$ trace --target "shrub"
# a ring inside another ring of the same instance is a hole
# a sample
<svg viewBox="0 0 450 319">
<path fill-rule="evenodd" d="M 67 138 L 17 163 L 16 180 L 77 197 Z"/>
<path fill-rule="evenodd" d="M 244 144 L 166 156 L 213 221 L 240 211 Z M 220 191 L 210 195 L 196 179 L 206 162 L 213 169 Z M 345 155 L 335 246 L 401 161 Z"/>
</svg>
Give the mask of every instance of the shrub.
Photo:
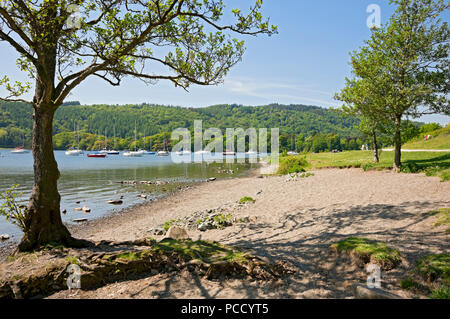
<svg viewBox="0 0 450 319">
<path fill-rule="evenodd" d="M 248 196 L 241 198 L 239 202 L 241 204 L 250 203 L 248 202 L 253 203 L 256 201 L 251 197 L 246 197 Z"/>
<path fill-rule="evenodd" d="M 294 173 L 305 172 L 305 167 L 308 166 L 308 162 L 307 162 L 305 157 L 291 156 L 292 157 L 282 158 L 280 161 L 280 165 L 277 173 L 281 175 L 285 175 Z"/>
</svg>

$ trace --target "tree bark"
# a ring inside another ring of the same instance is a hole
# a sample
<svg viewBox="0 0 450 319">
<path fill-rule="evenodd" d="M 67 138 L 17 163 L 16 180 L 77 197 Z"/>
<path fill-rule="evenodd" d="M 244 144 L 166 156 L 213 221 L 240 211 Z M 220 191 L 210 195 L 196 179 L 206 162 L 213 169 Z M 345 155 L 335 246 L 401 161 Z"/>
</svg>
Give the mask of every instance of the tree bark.
<svg viewBox="0 0 450 319">
<path fill-rule="evenodd" d="M 54 156 L 52 137 L 53 120 L 55 109 L 54 105 L 34 105 L 34 120 L 33 129 L 32 150 L 34 161 L 34 184 L 30 200 L 28 205 L 25 225 L 26 225 L 25 233 L 19 245 L 19 251 L 29 251 L 38 248 L 43 245 L 53 243 L 69 245 L 73 240 L 68 230 L 62 222 L 60 211 L 60 196 L 57 187 L 57 182 L 60 176 L 57 163 Z"/>
<path fill-rule="evenodd" d="M 395 124 L 394 145 L 394 153 L 395 151 L 394 159 L 394 163 L 393 167 L 394 171 L 399 172 L 401 168 L 401 145 L 402 147 L 401 138 L 401 116 L 397 116 L 395 120 Z"/>
<path fill-rule="evenodd" d="M 377 142 L 376 129 L 372 130 L 373 148 L 373 159 L 375 163 L 379 163 L 378 145 Z"/>
</svg>

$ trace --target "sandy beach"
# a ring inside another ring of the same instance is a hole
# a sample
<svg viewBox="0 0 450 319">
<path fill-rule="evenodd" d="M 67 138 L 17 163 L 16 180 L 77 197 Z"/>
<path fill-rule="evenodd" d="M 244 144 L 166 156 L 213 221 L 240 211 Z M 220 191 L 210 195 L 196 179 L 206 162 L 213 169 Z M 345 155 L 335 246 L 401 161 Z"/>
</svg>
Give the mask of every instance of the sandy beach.
<svg viewBox="0 0 450 319">
<path fill-rule="evenodd" d="M 264 283 L 244 280 L 210 281 L 187 272 L 171 274 L 144 275 L 136 279 L 111 284 L 92 291 L 80 291 L 74 298 L 352 298 L 350 286 L 356 282 L 365 282 L 367 276 L 363 269 L 339 263 L 330 253 L 329 245 L 349 236 L 365 237 L 386 242 L 391 247 L 400 250 L 405 260 L 398 268 L 382 274 L 383 288 L 406 298 L 415 297 L 410 293 L 399 289 L 399 278 L 414 265 L 415 260 L 426 254 L 449 252 L 449 235 L 443 227 L 433 227 L 436 218 L 423 214 L 436 209 L 450 206 L 450 183 L 420 174 L 397 174 L 387 171 L 364 172 L 359 169 L 325 169 L 312 172 L 313 176 L 291 181 L 282 176 L 252 177 L 215 181 L 194 186 L 167 197 L 114 216 L 70 228 L 74 236 L 95 241 L 106 240 L 120 241 L 131 240 L 150 236 L 148 230 L 170 220 L 182 218 L 197 211 L 226 207 L 236 218 L 249 217 L 251 223 L 239 223 L 221 230 L 187 231 L 192 240 L 200 239 L 216 241 L 245 249 L 270 261 L 285 260 L 296 270 L 295 274 L 277 282 Z M 255 203 L 242 206 L 236 204 L 244 195 L 255 198 Z M 68 291 L 60 291 L 50 298 L 68 298 Z"/>
</svg>

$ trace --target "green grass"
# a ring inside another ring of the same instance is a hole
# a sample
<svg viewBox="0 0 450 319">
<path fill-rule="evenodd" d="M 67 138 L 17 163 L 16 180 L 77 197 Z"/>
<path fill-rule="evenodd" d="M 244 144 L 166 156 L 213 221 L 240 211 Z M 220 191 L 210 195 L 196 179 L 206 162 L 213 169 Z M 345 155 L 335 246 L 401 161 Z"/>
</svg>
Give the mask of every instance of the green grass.
<svg viewBox="0 0 450 319">
<path fill-rule="evenodd" d="M 362 168 L 365 170 L 377 170 L 392 169 L 394 158 L 394 152 L 382 151 L 380 155 L 380 163 L 373 163 L 373 155 L 372 151 L 350 151 L 338 153 L 313 153 L 305 155 L 310 168 L 316 169 L 325 168 Z M 429 176 L 440 176 L 442 181 L 450 180 L 450 153 L 434 152 L 402 152 L 402 171 L 406 173 L 417 173 L 422 172 Z M 280 166 L 281 168 L 281 159 Z"/>
<path fill-rule="evenodd" d="M 168 231 L 173 224 L 179 222 L 183 220 L 179 219 L 177 220 L 171 220 L 164 223 L 163 228 L 166 231 Z"/>
<path fill-rule="evenodd" d="M 434 299 L 450 299 L 450 287 L 446 285 L 443 285 L 437 289 L 433 290 L 432 293 L 431 297 Z"/>
<path fill-rule="evenodd" d="M 450 254 L 433 254 L 424 257 L 417 262 L 416 266 L 415 271 L 423 277 L 426 280 L 431 282 L 440 279 L 442 279 L 446 285 L 450 286 Z"/>
<path fill-rule="evenodd" d="M 154 247 L 157 251 L 158 249 L 167 252 L 175 252 L 179 254 L 193 259 L 197 259 L 208 262 L 220 261 L 222 260 L 231 262 L 235 261 L 244 262 L 246 261 L 246 253 L 240 251 L 231 247 L 220 244 L 216 242 L 183 240 L 164 239 L 164 240 L 158 243 Z"/>
<path fill-rule="evenodd" d="M 401 287 L 404 289 L 410 290 L 411 289 L 420 289 L 421 287 L 421 285 L 413 279 L 409 278 L 406 278 L 400 282 Z"/>
<path fill-rule="evenodd" d="M 66 259 L 66 260 L 69 264 L 73 264 L 78 265 L 78 263 L 79 263 L 77 258 L 73 256 L 68 256 Z"/>
<path fill-rule="evenodd" d="M 250 203 L 254 203 L 256 201 L 251 197 L 246 196 L 242 198 L 239 201 L 240 204 Z"/>
<path fill-rule="evenodd" d="M 437 221 L 434 225 L 434 227 L 444 226 L 448 226 L 449 228 L 445 231 L 449 233 L 450 233 L 450 208 L 441 208 L 424 214 L 431 216 L 436 216 L 437 220 Z"/>
<path fill-rule="evenodd" d="M 351 237 L 331 245 L 331 247 L 335 249 L 339 252 L 346 251 L 344 252 L 353 253 L 362 260 L 366 263 L 370 261 L 371 262 L 375 262 L 384 268 L 389 269 L 394 267 L 401 262 L 401 257 L 400 252 L 394 249 L 388 247 L 386 243 L 373 241 L 366 238 Z"/>
<path fill-rule="evenodd" d="M 425 141 L 422 135 L 417 138 L 410 141 L 403 146 L 404 149 L 450 149 L 450 126 L 443 128 L 426 134 L 433 137 L 432 139 Z"/>
</svg>

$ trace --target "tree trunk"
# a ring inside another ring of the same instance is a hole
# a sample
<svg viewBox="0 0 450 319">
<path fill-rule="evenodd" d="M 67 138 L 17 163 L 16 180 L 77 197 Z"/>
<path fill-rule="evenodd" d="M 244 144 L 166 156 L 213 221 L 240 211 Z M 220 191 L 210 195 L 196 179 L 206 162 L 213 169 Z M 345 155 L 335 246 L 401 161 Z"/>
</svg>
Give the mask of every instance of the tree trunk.
<svg viewBox="0 0 450 319">
<path fill-rule="evenodd" d="M 395 122 L 395 126 L 394 145 L 394 149 L 395 155 L 393 169 L 397 172 L 399 172 L 401 167 L 401 119 L 401 115 L 400 117 L 396 117 Z"/>
<path fill-rule="evenodd" d="M 375 129 L 372 131 L 373 147 L 373 159 L 375 163 L 379 163 L 378 145 L 377 142 L 376 130 Z"/>
<path fill-rule="evenodd" d="M 19 251 L 29 251 L 38 248 L 43 245 L 53 243 L 68 245 L 73 240 L 68 230 L 62 222 L 60 211 L 60 197 L 57 187 L 57 182 L 60 175 L 53 151 L 52 133 L 53 119 L 55 108 L 51 105 L 44 105 L 34 105 L 34 120 L 33 129 L 32 150 L 34 161 L 34 184 L 27 211 L 25 233 L 19 246 Z"/>
</svg>

